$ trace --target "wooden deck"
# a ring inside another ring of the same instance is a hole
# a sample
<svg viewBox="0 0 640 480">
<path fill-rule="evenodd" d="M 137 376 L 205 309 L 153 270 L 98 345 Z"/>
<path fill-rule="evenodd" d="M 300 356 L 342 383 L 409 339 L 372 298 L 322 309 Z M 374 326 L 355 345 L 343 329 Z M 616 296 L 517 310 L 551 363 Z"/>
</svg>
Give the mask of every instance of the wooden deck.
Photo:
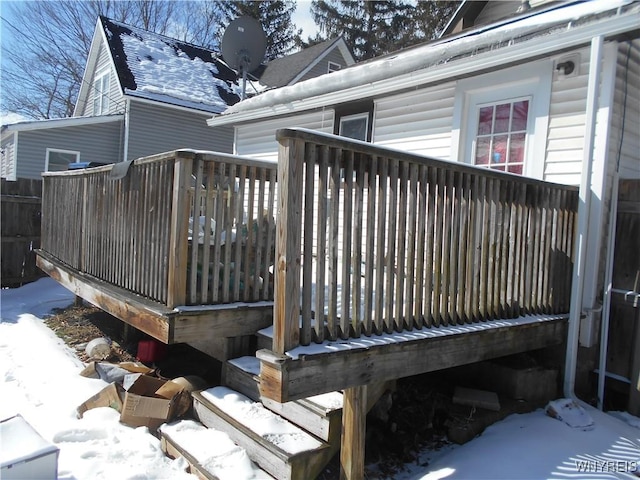
<svg viewBox="0 0 640 480">
<path fill-rule="evenodd" d="M 441 161 L 305 130 L 279 130 L 280 152 L 278 164 L 224 154 L 182 150 L 137 160 L 122 171 L 123 165 L 44 174 L 42 247 L 38 254 L 38 266 L 80 296 L 163 342 L 207 343 L 250 335 L 273 324 L 273 345 L 261 353 L 264 396 L 280 401 L 366 384 L 370 379 L 385 380 L 556 344 L 563 342 L 572 271 L 577 189 L 452 162 Z M 410 342 L 379 342 L 389 336 L 409 336 Z M 332 344 L 319 355 L 308 351 Z M 343 349 L 348 342 L 367 346 Z"/>
</svg>

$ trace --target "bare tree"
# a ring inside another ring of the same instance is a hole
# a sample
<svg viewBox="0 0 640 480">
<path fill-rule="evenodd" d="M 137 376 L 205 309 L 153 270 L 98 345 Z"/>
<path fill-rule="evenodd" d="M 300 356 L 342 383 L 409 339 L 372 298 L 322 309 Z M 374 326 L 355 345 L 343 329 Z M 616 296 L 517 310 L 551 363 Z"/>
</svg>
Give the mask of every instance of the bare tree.
<svg viewBox="0 0 640 480">
<path fill-rule="evenodd" d="M 10 2 L 3 4 L 1 57 L 2 65 L 0 108 L 5 112 L 17 113 L 27 118 L 40 119 L 67 117 L 72 115 L 76 98 L 80 89 L 86 61 L 98 16 L 102 15 L 114 20 L 218 51 L 218 43 L 228 19 L 223 13 L 223 7 L 227 7 L 229 3 L 222 0 L 193 0 L 185 1 L 163 0 L 40 0 L 25 2 Z M 273 2 L 278 5 L 285 4 L 290 9 L 295 8 L 294 2 Z M 273 8 L 264 11 L 272 13 Z"/>
</svg>

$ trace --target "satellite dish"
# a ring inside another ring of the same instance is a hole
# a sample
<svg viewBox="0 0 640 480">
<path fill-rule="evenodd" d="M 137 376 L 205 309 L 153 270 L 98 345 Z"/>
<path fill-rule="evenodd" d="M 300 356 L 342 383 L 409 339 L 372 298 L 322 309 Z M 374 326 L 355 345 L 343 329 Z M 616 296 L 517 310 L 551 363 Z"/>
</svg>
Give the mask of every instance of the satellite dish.
<svg viewBox="0 0 640 480">
<path fill-rule="evenodd" d="M 245 99 L 246 81 L 247 73 L 257 68 L 263 61 L 266 50 L 266 36 L 258 20 L 248 16 L 242 16 L 232 21 L 225 31 L 222 40 L 221 48 L 223 57 L 226 63 L 233 68 L 242 72 L 243 81 L 242 88 L 242 99 Z"/>
</svg>

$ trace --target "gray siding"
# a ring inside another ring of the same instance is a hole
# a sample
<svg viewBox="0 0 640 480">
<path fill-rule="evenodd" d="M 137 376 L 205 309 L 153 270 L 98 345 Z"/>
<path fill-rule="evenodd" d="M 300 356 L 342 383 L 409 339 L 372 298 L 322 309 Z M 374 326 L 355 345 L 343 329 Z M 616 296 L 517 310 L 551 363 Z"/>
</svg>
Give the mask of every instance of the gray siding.
<svg viewBox="0 0 640 480">
<path fill-rule="evenodd" d="M 206 121 L 212 114 L 198 114 L 136 101 L 130 101 L 128 159 L 133 159 L 176 149 L 185 148 L 215 151 L 226 153 L 231 153 L 233 146 L 233 131 L 231 127 L 220 127 L 212 128 L 207 125 Z"/>
<path fill-rule="evenodd" d="M 121 153 L 122 121 L 90 125 L 53 128 L 18 132 L 17 165 L 17 177 L 22 178 L 33 178 L 38 179 L 45 168 L 47 148 L 74 151 L 80 151 L 80 161 L 108 163 L 120 161 Z"/>
<path fill-rule="evenodd" d="M 110 99 L 108 112 L 103 112 L 103 114 L 108 114 L 123 113 L 125 104 L 123 95 L 120 91 L 118 80 L 112 68 L 109 52 L 104 43 L 102 43 L 99 49 L 98 60 L 94 69 L 90 77 L 90 86 L 88 89 L 86 104 L 81 106 L 79 110 L 78 116 L 90 116 L 94 115 L 93 108 L 94 87 L 93 86 L 94 80 L 97 73 L 102 73 L 107 69 L 109 70 L 110 80 L 109 84 L 110 88 Z"/>
<path fill-rule="evenodd" d="M 343 68 L 347 67 L 347 63 L 341 53 L 340 48 L 334 48 L 324 57 L 297 81 L 302 81 L 322 75 L 328 73 L 328 61 L 339 64 Z"/>
</svg>

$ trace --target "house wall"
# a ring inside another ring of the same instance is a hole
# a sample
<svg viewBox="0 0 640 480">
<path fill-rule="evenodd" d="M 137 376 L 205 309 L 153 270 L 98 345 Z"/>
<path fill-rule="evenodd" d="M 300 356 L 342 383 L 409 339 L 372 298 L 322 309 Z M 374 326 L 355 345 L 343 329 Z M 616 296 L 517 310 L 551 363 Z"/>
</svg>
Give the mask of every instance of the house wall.
<svg viewBox="0 0 640 480">
<path fill-rule="evenodd" d="M 328 62 L 330 61 L 338 64 L 345 68 L 347 64 L 338 48 L 334 48 L 305 74 L 298 81 L 302 81 L 322 75 L 326 74 L 328 71 Z"/>
<path fill-rule="evenodd" d="M 620 160 L 620 177 L 627 179 L 640 179 L 640 84 L 637 80 L 640 76 L 640 40 L 635 40 L 631 43 L 622 43 L 618 51 L 617 62 L 617 71 L 615 91 L 615 108 L 612 120 L 614 131 L 611 144 L 611 157 Z M 624 129 L 623 137 L 619 134 Z"/>
<path fill-rule="evenodd" d="M 327 133 L 333 133 L 334 112 L 331 108 L 325 110 L 260 122 L 255 124 L 244 125 L 236 127 L 235 154 L 266 160 L 277 161 L 278 153 L 278 143 L 275 135 L 277 130 L 283 128 L 305 128 Z"/>
<path fill-rule="evenodd" d="M 99 48 L 98 59 L 96 63 L 95 68 L 91 76 L 91 85 L 88 90 L 86 104 L 81 106 L 79 110 L 78 116 L 91 116 L 94 114 L 93 109 L 93 102 L 94 94 L 93 83 L 97 73 L 101 73 L 108 69 L 110 70 L 110 83 L 109 81 L 110 90 L 109 99 L 110 97 L 109 108 L 107 114 L 124 113 L 125 101 L 119 86 L 118 80 L 112 67 L 109 52 L 104 43 L 102 43 Z"/>
<path fill-rule="evenodd" d="M 132 100 L 130 104 L 128 142 L 128 160 L 172 150 L 183 148 L 206 150 L 230 153 L 233 147 L 233 127 L 208 127 L 206 121 L 212 114 L 200 114 L 178 109 Z"/>
<path fill-rule="evenodd" d="M 375 106 L 373 137 L 376 144 L 400 149 L 414 153 L 449 160 L 451 156 L 452 138 L 452 122 L 456 82 L 447 83 L 384 98 L 376 101 Z"/>
<path fill-rule="evenodd" d="M 1 149 L 0 176 L 8 180 L 16 180 L 17 176 L 16 175 L 15 148 L 15 133 L 2 140 L 0 147 Z"/>
<path fill-rule="evenodd" d="M 102 124 L 64 127 L 22 131 L 18 133 L 17 156 L 17 178 L 39 179 L 45 167 L 47 148 L 80 152 L 79 162 L 91 162 L 110 163 L 120 161 L 122 144 L 122 121 L 116 121 Z"/>
</svg>

